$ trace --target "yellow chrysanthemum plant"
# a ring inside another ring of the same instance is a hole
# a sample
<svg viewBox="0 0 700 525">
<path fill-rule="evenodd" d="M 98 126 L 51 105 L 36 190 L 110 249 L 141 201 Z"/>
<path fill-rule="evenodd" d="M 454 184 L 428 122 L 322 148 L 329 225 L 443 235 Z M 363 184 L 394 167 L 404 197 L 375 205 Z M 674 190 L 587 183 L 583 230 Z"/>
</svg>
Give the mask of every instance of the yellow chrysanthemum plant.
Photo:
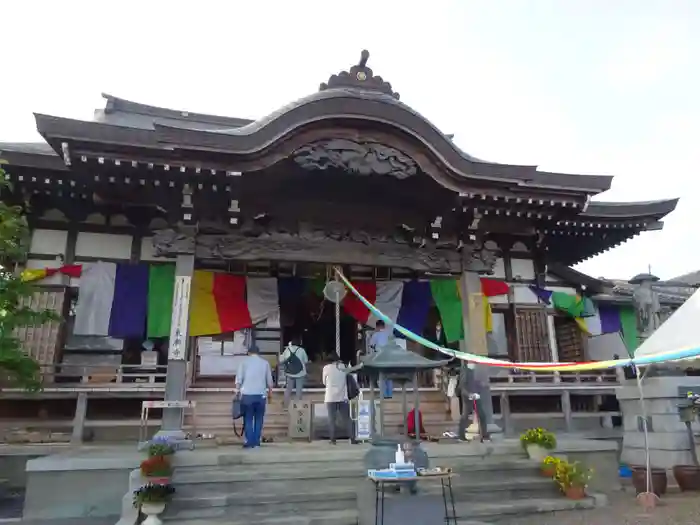
<svg viewBox="0 0 700 525">
<path fill-rule="evenodd" d="M 562 460 L 559 458 L 551 455 L 545 457 L 540 466 L 542 473 L 547 477 L 555 478 L 556 471 L 557 467 Z"/>
<path fill-rule="evenodd" d="M 539 427 L 526 430 L 520 437 L 520 442 L 523 448 L 526 449 L 528 445 L 537 445 L 547 450 L 552 450 L 556 448 L 556 438 L 554 433 Z"/>
<path fill-rule="evenodd" d="M 575 487 L 583 489 L 587 488 L 589 482 L 593 475 L 593 469 L 587 468 L 583 466 L 578 462 L 570 463 L 566 461 L 560 461 L 557 465 L 554 479 L 563 492 L 572 487 Z"/>
</svg>

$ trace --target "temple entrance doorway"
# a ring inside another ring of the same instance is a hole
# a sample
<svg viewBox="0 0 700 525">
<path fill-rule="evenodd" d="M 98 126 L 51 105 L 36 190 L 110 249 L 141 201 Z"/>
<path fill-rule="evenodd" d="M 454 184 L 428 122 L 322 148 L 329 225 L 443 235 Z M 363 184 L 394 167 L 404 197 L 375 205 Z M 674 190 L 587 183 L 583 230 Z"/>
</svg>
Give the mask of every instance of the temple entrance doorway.
<svg viewBox="0 0 700 525">
<path fill-rule="evenodd" d="M 335 308 L 334 304 L 315 293 L 307 293 L 301 299 L 293 304 L 281 304 L 282 338 L 284 346 L 293 339 L 298 337 L 309 358 L 308 371 L 306 387 L 313 388 L 322 387 L 322 371 L 324 366 L 335 359 L 336 353 L 336 329 Z M 357 351 L 361 342 L 358 338 L 358 323 L 344 311 L 341 306 L 340 313 L 340 327 L 339 338 L 341 359 L 345 362 L 355 363 Z"/>
</svg>

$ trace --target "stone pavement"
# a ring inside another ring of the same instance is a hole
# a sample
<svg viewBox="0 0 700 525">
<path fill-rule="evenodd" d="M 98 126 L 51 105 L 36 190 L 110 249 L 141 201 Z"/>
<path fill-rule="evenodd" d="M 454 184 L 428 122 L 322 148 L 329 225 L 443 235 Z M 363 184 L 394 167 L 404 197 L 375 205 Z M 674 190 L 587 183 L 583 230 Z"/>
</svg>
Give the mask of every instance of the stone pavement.
<svg viewBox="0 0 700 525">
<path fill-rule="evenodd" d="M 508 525 L 696 525 L 700 523 L 700 498 L 697 493 L 675 494 L 669 494 L 663 497 L 660 506 L 647 514 L 637 503 L 633 492 L 618 492 L 609 496 L 609 502 L 608 506 L 596 509 L 533 515 L 507 520 Z"/>
</svg>

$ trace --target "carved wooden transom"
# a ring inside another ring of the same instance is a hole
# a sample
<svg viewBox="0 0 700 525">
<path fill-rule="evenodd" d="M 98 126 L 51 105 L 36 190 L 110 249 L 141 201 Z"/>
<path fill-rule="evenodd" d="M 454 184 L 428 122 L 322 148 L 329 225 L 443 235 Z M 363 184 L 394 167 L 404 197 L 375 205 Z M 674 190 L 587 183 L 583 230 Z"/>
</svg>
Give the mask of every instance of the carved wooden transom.
<svg viewBox="0 0 700 525">
<path fill-rule="evenodd" d="M 345 139 L 331 139 L 317 142 L 301 147 L 292 155 L 296 163 L 304 169 L 315 170 L 340 169 L 361 175 L 390 175 L 400 179 L 404 179 L 417 173 L 418 167 L 414 160 L 397 149 L 374 142 L 357 142 Z"/>
</svg>

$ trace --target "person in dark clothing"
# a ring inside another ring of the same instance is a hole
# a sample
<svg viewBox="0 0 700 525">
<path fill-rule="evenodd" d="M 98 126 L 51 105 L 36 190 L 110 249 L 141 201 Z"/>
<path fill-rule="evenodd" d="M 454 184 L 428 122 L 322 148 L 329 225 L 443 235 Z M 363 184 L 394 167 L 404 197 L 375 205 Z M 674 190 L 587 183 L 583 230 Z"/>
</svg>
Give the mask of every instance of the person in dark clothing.
<svg viewBox="0 0 700 525">
<path fill-rule="evenodd" d="M 460 373 L 458 381 L 457 390 L 459 392 L 461 404 L 461 413 L 459 422 L 457 435 L 460 440 L 466 440 L 465 436 L 469 421 L 469 417 L 474 411 L 474 407 L 476 407 L 476 414 L 481 441 L 490 440 L 490 435 L 488 431 L 487 417 L 483 405 L 480 394 L 483 390 L 483 383 L 484 379 L 480 377 L 479 372 L 474 363 L 463 362 L 460 368 Z"/>
</svg>

